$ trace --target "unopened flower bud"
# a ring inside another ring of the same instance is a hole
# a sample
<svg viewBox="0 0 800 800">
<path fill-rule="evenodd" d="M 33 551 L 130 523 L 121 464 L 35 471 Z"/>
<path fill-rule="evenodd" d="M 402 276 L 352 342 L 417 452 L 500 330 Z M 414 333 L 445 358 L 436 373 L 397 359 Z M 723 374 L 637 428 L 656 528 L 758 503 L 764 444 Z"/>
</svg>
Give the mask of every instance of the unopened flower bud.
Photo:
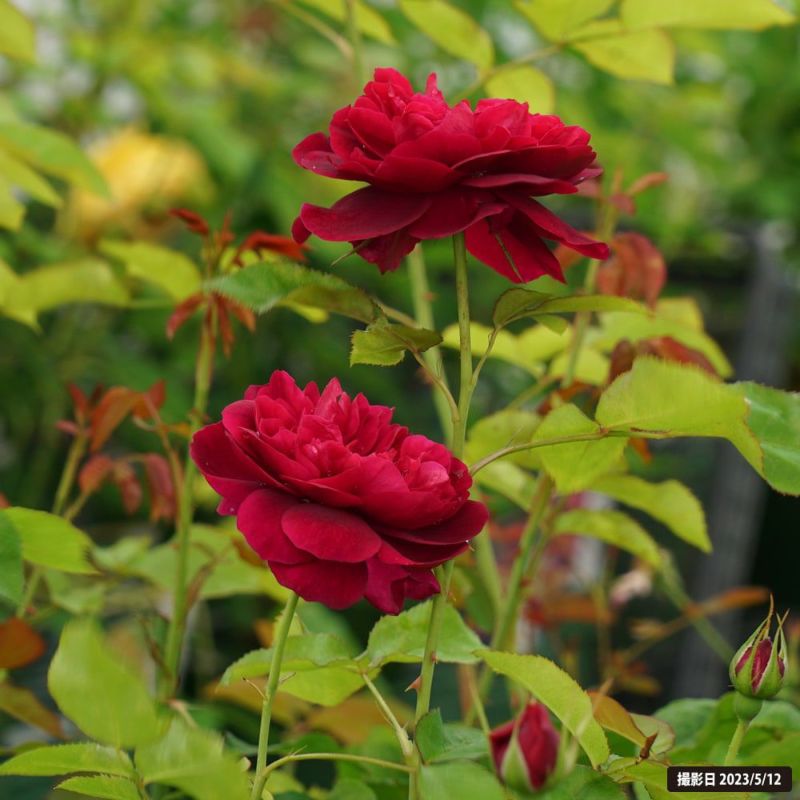
<svg viewBox="0 0 800 800">
<path fill-rule="evenodd" d="M 788 667 L 787 649 L 782 626 L 783 620 L 778 620 L 775 640 L 771 639 L 770 632 L 773 613 L 772 607 L 767 618 L 740 648 L 731 661 L 729 672 L 732 683 L 737 692 L 747 697 L 761 699 L 767 699 L 775 696 L 782 687 Z"/>
<path fill-rule="evenodd" d="M 493 730 L 490 735 L 490 748 L 498 775 L 509 787 L 524 791 L 534 791 L 541 787 L 553 771 L 556 764 L 559 744 L 559 735 L 552 725 L 547 710 L 541 704 L 533 702 L 528 704 L 516 720 L 511 721 Z"/>
</svg>

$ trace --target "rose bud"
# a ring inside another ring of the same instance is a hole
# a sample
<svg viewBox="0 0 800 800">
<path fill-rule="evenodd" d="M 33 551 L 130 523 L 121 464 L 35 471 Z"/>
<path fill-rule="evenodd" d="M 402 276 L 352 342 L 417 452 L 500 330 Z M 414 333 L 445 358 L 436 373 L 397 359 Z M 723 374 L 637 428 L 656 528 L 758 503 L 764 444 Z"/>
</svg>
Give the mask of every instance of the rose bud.
<svg viewBox="0 0 800 800">
<path fill-rule="evenodd" d="M 783 628 L 783 620 L 778 620 L 777 632 L 774 643 L 770 636 L 770 630 L 773 612 L 772 607 L 766 619 L 740 648 L 732 659 L 729 672 L 732 683 L 737 692 L 747 697 L 759 699 L 767 699 L 775 696 L 782 687 L 788 666 L 787 651 Z"/>
<path fill-rule="evenodd" d="M 497 773 L 509 787 L 524 791 L 532 791 L 541 788 L 555 768 L 559 745 L 559 735 L 552 725 L 547 711 L 543 705 L 531 701 L 517 719 L 495 729 L 490 734 L 490 747 Z"/>
</svg>

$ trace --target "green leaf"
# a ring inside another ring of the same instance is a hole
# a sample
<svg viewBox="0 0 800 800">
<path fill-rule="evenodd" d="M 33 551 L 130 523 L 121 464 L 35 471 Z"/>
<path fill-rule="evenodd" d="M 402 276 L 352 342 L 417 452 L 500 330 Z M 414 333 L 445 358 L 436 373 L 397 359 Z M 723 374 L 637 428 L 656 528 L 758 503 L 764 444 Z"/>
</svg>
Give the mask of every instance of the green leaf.
<svg viewBox="0 0 800 800">
<path fill-rule="evenodd" d="M 106 800 L 142 800 L 135 783 L 126 778 L 102 775 L 100 776 L 83 776 L 70 778 L 59 784 L 56 788 L 62 790 Z"/>
<path fill-rule="evenodd" d="M 531 441 L 537 428 L 542 424 L 541 417 L 533 412 L 523 410 L 507 409 L 483 418 L 470 428 L 465 453 L 468 462 L 473 463 L 490 454 L 503 448 Z M 541 461 L 535 450 L 519 452 L 509 456 L 507 461 L 529 467 L 538 467 Z"/>
<path fill-rule="evenodd" d="M 260 313 L 264 313 L 285 300 L 345 315 L 366 323 L 371 322 L 378 317 L 378 309 L 366 293 L 334 275 L 316 271 L 288 262 L 275 261 L 256 263 L 210 281 L 206 284 L 206 288 L 216 291 Z"/>
<path fill-rule="evenodd" d="M 493 310 L 493 322 L 496 327 L 501 327 L 520 319 L 554 314 L 580 312 L 598 312 L 621 311 L 648 314 L 647 308 L 641 304 L 628 298 L 605 295 L 581 295 L 558 297 L 522 288 L 512 288 L 503 293 L 498 299 Z"/>
<path fill-rule="evenodd" d="M 668 3 L 649 0 L 622 0 L 621 15 L 624 25 L 630 29 L 657 27 L 672 27 L 722 29 L 740 29 L 759 30 L 774 25 L 792 25 L 795 21 L 795 16 L 771 0 L 704 0 L 700 3 L 693 0 L 674 0 Z"/>
<path fill-rule="evenodd" d="M 400 0 L 400 8 L 408 19 L 445 51 L 454 56 L 476 64 L 480 69 L 488 69 L 494 63 L 494 48 L 490 37 L 473 18 L 460 9 L 444 0 Z"/>
<path fill-rule="evenodd" d="M 675 732 L 677 746 L 684 747 L 690 745 L 711 717 L 717 704 L 716 700 L 701 698 L 686 698 L 673 701 L 655 712 L 656 717 L 668 723 Z"/>
<path fill-rule="evenodd" d="M 529 104 L 530 111 L 534 113 L 551 114 L 555 107 L 555 88 L 551 79 L 543 71 L 528 65 L 513 65 L 496 69 L 487 80 L 485 84 L 486 93 L 491 97 L 506 98 Z"/>
<path fill-rule="evenodd" d="M 800 394 L 781 391 L 750 382 L 734 384 L 734 389 L 744 397 L 749 409 L 745 423 L 758 442 L 763 457 L 752 465 L 764 476 L 771 486 L 781 492 L 795 495 L 800 494 Z"/>
<path fill-rule="evenodd" d="M 246 774 L 240 770 L 237 759 L 224 751 L 222 737 L 209 731 L 198 728 L 190 728 L 181 720 L 175 719 L 162 739 L 137 749 L 135 756 L 136 767 L 146 784 L 163 784 L 177 788 L 198 800 L 219 800 L 223 798 L 244 798 L 248 796 L 249 786 Z"/>
<path fill-rule="evenodd" d="M 132 776 L 133 768 L 130 760 L 126 753 L 111 747 L 106 747 L 93 743 L 77 743 L 38 747 L 27 750 L 0 764 L 0 775 L 43 776 L 64 775 L 77 772 L 95 772 L 127 777 Z M 86 702 L 86 698 L 81 699 Z"/>
<path fill-rule="evenodd" d="M 31 304 L 33 298 L 21 298 L 20 294 L 21 278 L 4 262 L 0 259 L 0 311 L 6 316 L 35 329 L 37 328 L 35 308 Z"/>
<path fill-rule="evenodd" d="M 607 437 L 592 440 L 544 446 L 535 449 L 545 470 L 551 475 L 560 493 L 572 493 L 587 488 L 599 477 L 613 469 L 620 461 L 627 442 L 624 438 Z M 573 404 L 566 404 L 551 411 L 534 433 L 532 442 L 589 434 L 602 434 L 599 425 L 587 417 Z"/>
<path fill-rule="evenodd" d="M 364 782 L 350 778 L 343 778 L 337 782 L 333 789 L 327 796 L 327 800 L 377 800 L 377 797 L 370 787 Z"/>
<path fill-rule="evenodd" d="M 495 776 L 484 768 L 474 763 L 464 761 L 438 765 L 423 766 L 420 773 L 420 795 L 427 800 L 497 800 L 505 800 L 506 794 Z"/>
<path fill-rule="evenodd" d="M 667 765 L 653 761 L 647 760 L 626 766 L 623 773 L 628 780 L 640 782 L 644 785 L 652 800 L 671 800 L 676 794 L 667 791 L 666 775 Z M 681 792 L 681 800 L 746 800 L 751 795 L 741 792 L 723 792 L 705 791 L 703 792 Z"/>
<path fill-rule="evenodd" d="M 529 510 L 536 484 L 535 479 L 531 473 L 506 459 L 500 459 L 489 464 L 476 474 L 475 479 L 480 485 L 506 498 L 516 505 L 524 510 Z"/>
<path fill-rule="evenodd" d="M 3 120 L 0 124 L 0 144 L 11 155 L 18 158 L 50 175 L 60 178 L 77 187 L 83 188 L 104 196 L 108 196 L 108 189 L 103 178 L 89 159 L 71 139 L 62 133 L 46 127 L 14 121 Z"/>
<path fill-rule="evenodd" d="M 440 711 L 435 709 L 424 716 L 417 725 L 415 732 L 415 741 L 426 763 L 441 762 L 463 759 L 468 760 L 476 760 L 488 756 L 488 744 L 485 736 L 480 730 L 459 724 L 443 724 Z"/>
<path fill-rule="evenodd" d="M 100 245 L 101 252 L 122 262 L 129 275 L 157 286 L 178 302 L 199 291 L 201 282 L 199 270 L 191 260 L 181 253 L 149 242 L 130 242 L 118 240 L 104 240 Z"/>
<path fill-rule="evenodd" d="M 361 0 L 356 0 L 355 7 L 355 18 L 357 27 L 361 33 L 377 41 L 390 45 L 396 42 L 388 24 L 380 12 L 372 8 Z M 314 9 L 339 22 L 346 22 L 347 17 L 345 5 L 341 0 L 299 0 L 306 6 Z"/>
<path fill-rule="evenodd" d="M 364 330 L 353 332 L 350 359 L 350 365 L 363 364 L 382 366 L 392 366 L 401 362 L 407 351 L 418 354 L 441 343 L 442 337 L 435 331 L 379 321 L 374 323 Z"/>
<path fill-rule="evenodd" d="M 731 387 L 717 381 L 701 369 L 648 357 L 639 357 L 634 363 L 633 368 L 616 379 L 600 398 L 596 414 L 597 421 L 606 428 L 665 433 L 671 436 L 716 436 L 730 439 L 748 458 L 758 459 L 758 448 L 744 422 L 748 410 L 743 394 Z"/>
<path fill-rule="evenodd" d="M 570 33 L 591 20 L 605 13 L 613 4 L 615 0 L 515 0 L 514 6 L 533 23 L 544 37 L 554 42 L 562 42 L 570 39 Z"/>
<path fill-rule="evenodd" d="M 747 765 L 764 767 L 775 766 L 790 766 L 795 776 L 800 769 L 800 733 L 796 732 L 783 736 L 779 739 L 766 742 L 754 750 L 740 757 L 739 762 Z"/>
<path fill-rule="evenodd" d="M 672 84 L 674 80 L 675 45 L 670 36 L 663 31 L 654 29 L 629 31 L 619 20 L 602 20 L 591 23 L 575 32 L 571 47 L 581 53 L 591 64 L 611 74 L 624 79 L 648 81 L 659 84 Z"/>
<path fill-rule="evenodd" d="M 593 482 L 590 488 L 629 506 L 643 511 L 664 524 L 678 537 L 697 547 L 704 552 L 710 552 L 712 548 L 708 534 L 705 516 L 701 503 L 687 487 L 677 481 L 671 480 L 658 483 L 650 483 L 633 475 L 608 475 Z"/>
<path fill-rule="evenodd" d="M 549 709 L 573 735 L 585 752 L 593 766 L 601 765 L 610 755 L 608 744 L 601 726 L 594 720 L 591 700 L 584 690 L 565 672 L 548 659 L 540 656 L 515 654 L 486 650 L 479 653 L 484 661 L 496 672 L 511 678 L 520 684 Z"/>
<path fill-rule="evenodd" d="M 299 671 L 281 683 L 279 690 L 308 702 L 330 707 L 338 705 L 355 692 L 364 687 L 364 681 L 361 675 L 348 666 L 331 665 L 314 670 Z"/>
<path fill-rule="evenodd" d="M 427 601 L 397 615 L 382 617 L 373 628 L 369 636 L 366 653 L 372 665 L 376 666 L 392 662 L 415 663 L 422 660 L 432 605 L 432 601 Z M 482 645 L 478 636 L 469 628 L 456 610 L 448 604 L 444 610 L 441 630 L 437 650 L 437 661 L 447 663 L 474 663 L 479 660 L 475 653 Z"/>
<path fill-rule="evenodd" d="M 154 703 L 141 679 L 121 663 L 118 655 L 111 652 L 96 624 L 88 620 L 74 620 L 67 624 L 62 633 L 60 643 L 51 663 L 48 675 L 49 690 L 62 712 L 88 736 L 117 747 L 130 747 L 151 741 L 161 734 L 161 726 Z"/>
<path fill-rule="evenodd" d="M 23 162 L 17 159 L 0 149 L 0 174 L 6 180 L 26 193 L 32 198 L 52 207 L 58 208 L 63 204 L 59 195 L 47 181 Z"/>
<path fill-rule="evenodd" d="M 281 668 L 281 673 L 305 670 L 313 670 L 333 664 L 349 664 L 356 668 L 353 658 L 346 644 L 336 635 L 325 633 L 290 636 L 287 640 Z M 226 684 L 238 679 L 256 677 L 266 675 L 271 671 L 274 648 L 251 651 L 229 666 L 222 677 L 222 683 Z"/>
<path fill-rule="evenodd" d="M 5 304 L 13 308 L 29 308 L 36 312 L 44 311 L 69 303 L 97 303 L 115 306 L 126 306 L 129 300 L 128 292 L 107 263 L 94 258 L 86 258 L 80 260 L 49 265 L 37 268 L 19 276 L 19 281 L 8 289 Z"/>
<path fill-rule="evenodd" d="M 8 0 L 0 0 L 0 53 L 10 58 L 31 62 L 35 62 L 35 37 L 33 24 Z"/>
<path fill-rule="evenodd" d="M 4 515 L 0 515 L 0 600 L 4 600 L 16 608 L 22 600 L 24 584 L 24 575 L 21 540 L 19 535 L 10 520 Z"/>
<path fill-rule="evenodd" d="M 86 558 L 92 543 L 88 536 L 64 519 L 46 512 L 18 507 L 11 507 L 0 512 L 0 516 L 12 525 L 20 539 L 23 559 L 32 563 L 66 572 L 81 574 L 94 574 L 96 571 Z"/>
<path fill-rule="evenodd" d="M 594 538 L 627 551 L 656 568 L 660 567 L 663 560 L 657 544 L 639 524 L 623 512 L 608 510 L 589 510 L 577 509 L 562 513 L 556 519 L 552 529 L 555 534 L 571 534 L 587 536 Z"/>
<path fill-rule="evenodd" d="M 582 765 L 575 765 L 567 776 L 563 776 L 551 787 L 537 791 L 535 800 L 626 800 L 626 795 L 621 787 L 610 778 Z"/>
<path fill-rule="evenodd" d="M 625 339 L 635 343 L 645 339 L 660 337 L 669 337 L 703 354 L 722 377 L 726 377 L 732 374 L 732 368 L 727 358 L 716 342 L 707 335 L 702 329 L 687 325 L 685 321 L 666 316 L 660 307 L 656 314 L 640 315 L 613 313 L 603 315 L 600 321 L 601 331 L 593 343 L 596 347 L 610 351 L 620 340 Z"/>
<path fill-rule="evenodd" d="M 0 226 L 15 231 L 20 228 L 24 215 L 24 205 L 15 197 L 12 185 L 0 175 Z"/>
</svg>

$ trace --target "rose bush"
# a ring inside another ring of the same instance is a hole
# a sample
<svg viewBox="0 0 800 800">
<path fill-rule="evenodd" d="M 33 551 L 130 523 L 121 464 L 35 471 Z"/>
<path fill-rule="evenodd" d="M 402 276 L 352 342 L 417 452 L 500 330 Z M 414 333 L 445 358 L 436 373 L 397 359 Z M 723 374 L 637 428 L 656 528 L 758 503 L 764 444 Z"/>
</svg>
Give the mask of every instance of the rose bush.
<svg viewBox="0 0 800 800">
<path fill-rule="evenodd" d="M 363 597 L 385 613 L 399 613 L 406 598 L 424 599 L 440 591 L 431 569 L 464 551 L 486 522 L 487 512 L 482 504 L 468 499 L 472 481 L 466 466 L 442 446 L 391 421 L 393 412 L 388 406 L 371 405 L 362 394 L 351 399 L 333 378 L 321 393 L 314 382 L 301 390 L 287 373 L 278 370 L 266 385 L 249 387 L 243 399 L 224 408 L 221 421 L 201 429 L 193 438 L 191 455 L 212 487 L 222 496 L 219 513 L 236 515 L 238 526 L 255 552 L 269 564 L 277 580 L 303 597 L 338 609 L 349 606 Z"/>
<path fill-rule="evenodd" d="M 292 155 L 301 167 L 332 178 L 368 182 L 369 186 L 347 195 L 329 209 L 305 203 L 292 229 L 296 239 L 303 243 L 312 233 L 328 241 L 350 241 L 363 259 L 376 264 L 382 272 L 394 270 L 418 242 L 465 232 L 467 248 L 472 255 L 515 283 L 526 282 L 546 274 L 563 281 L 562 269 L 543 239 L 554 240 L 590 258 L 607 258 L 608 246 L 579 233 L 533 198 L 547 195 L 575 193 L 582 180 L 599 174 L 588 132 L 577 126 L 567 126 L 556 116 L 529 113 L 527 104 L 501 99 L 481 100 L 473 110 L 466 100 L 450 107 L 437 87 L 435 74 L 430 76 L 424 93 L 415 93 L 408 79 L 392 68 L 379 69 L 354 104 L 338 110 L 332 118 L 329 136 L 317 132 L 296 146 Z"/>
</svg>

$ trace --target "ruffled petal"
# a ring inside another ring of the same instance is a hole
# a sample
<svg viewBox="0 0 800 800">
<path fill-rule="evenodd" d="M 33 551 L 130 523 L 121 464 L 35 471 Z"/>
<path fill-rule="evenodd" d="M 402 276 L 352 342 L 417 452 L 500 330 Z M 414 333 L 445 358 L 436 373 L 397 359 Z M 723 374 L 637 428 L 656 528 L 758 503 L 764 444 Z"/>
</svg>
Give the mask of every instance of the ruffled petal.
<svg viewBox="0 0 800 800">
<path fill-rule="evenodd" d="M 282 519 L 286 511 L 301 503 L 298 499 L 289 495 L 269 490 L 262 489 L 249 495 L 239 508 L 237 516 L 237 527 L 244 536 L 250 547 L 266 562 L 300 563 L 312 559 L 309 554 L 295 547 L 282 531 Z"/>
<path fill-rule="evenodd" d="M 333 241 L 360 241 L 396 232 L 412 223 L 426 211 L 431 202 L 429 196 L 418 194 L 398 194 L 370 187 L 366 187 L 343 197 L 329 209 L 306 204 L 301 209 L 300 218 L 307 229 L 324 240 Z"/>
<path fill-rule="evenodd" d="M 406 599 L 424 600 L 438 593 L 440 589 L 438 581 L 429 570 L 410 570 L 402 567 L 387 565 L 376 559 L 372 559 L 368 564 L 368 580 L 364 598 L 384 613 L 395 615 L 401 612 Z"/>
<path fill-rule="evenodd" d="M 366 564 L 362 563 L 357 564 L 316 560 L 294 565 L 277 563 L 271 565 L 272 572 L 280 584 L 296 592 L 299 596 L 308 601 L 322 603 L 333 610 L 340 610 L 349 607 L 363 597 L 367 582 L 368 573 Z"/>
<path fill-rule="evenodd" d="M 409 229 L 409 234 L 420 240 L 440 238 L 461 232 L 480 219 L 499 213 L 506 207 L 505 203 L 500 202 L 489 193 L 459 189 L 455 189 L 435 195 L 429 208 Z"/>
</svg>

